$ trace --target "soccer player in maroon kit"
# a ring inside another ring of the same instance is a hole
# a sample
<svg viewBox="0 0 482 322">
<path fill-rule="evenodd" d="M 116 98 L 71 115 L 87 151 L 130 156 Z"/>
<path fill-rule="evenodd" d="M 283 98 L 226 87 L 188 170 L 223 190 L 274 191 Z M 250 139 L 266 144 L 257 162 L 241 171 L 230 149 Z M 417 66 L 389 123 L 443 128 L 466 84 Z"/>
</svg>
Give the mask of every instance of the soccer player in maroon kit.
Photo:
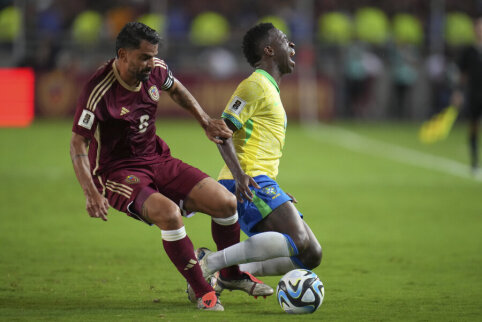
<svg viewBox="0 0 482 322">
<path fill-rule="evenodd" d="M 86 198 L 86 208 L 89 215 L 106 221 L 109 206 L 147 223 L 157 225 L 161 230 L 162 242 L 167 255 L 194 290 L 196 295 L 198 308 L 219 311 L 224 310 L 211 285 L 204 279 L 191 242 L 185 231 L 181 213 L 199 211 L 212 216 L 212 236 L 219 250 L 239 242 L 240 230 L 237 217 L 235 196 L 203 172 L 171 156 L 168 145 L 156 135 L 155 121 L 157 105 L 161 91 L 167 92 L 173 100 L 192 114 L 204 129 L 209 139 L 216 143 L 222 143 L 221 138 L 229 138 L 232 134 L 223 121 L 210 118 L 190 93 L 172 74 L 165 62 L 157 58 L 160 39 L 156 31 L 141 23 L 133 22 L 127 24 L 118 35 L 116 42 L 116 57 L 98 69 L 85 86 L 77 104 L 70 147 L 71 156 L 75 172 Z M 221 270 L 222 275 L 234 280 L 247 278 L 236 265 Z M 252 280 L 253 286 L 260 281 Z"/>
</svg>

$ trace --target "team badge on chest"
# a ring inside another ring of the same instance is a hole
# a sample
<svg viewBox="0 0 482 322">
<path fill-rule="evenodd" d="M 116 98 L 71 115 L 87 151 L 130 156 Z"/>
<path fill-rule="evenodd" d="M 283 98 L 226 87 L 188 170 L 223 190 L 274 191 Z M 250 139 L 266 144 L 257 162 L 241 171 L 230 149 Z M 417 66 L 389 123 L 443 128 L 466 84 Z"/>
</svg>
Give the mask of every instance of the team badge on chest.
<svg viewBox="0 0 482 322">
<path fill-rule="evenodd" d="M 159 92 L 156 86 L 154 85 L 150 87 L 148 91 L 149 95 L 151 98 L 153 100 L 157 102 L 159 99 Z"/>
<path fill-rule="evenodd" d="M 126 183 L 131 184 L 136 184 L 140 182 L 140 179 L 134 175 L 128 175 L 125 180 Z"/>
</svg>

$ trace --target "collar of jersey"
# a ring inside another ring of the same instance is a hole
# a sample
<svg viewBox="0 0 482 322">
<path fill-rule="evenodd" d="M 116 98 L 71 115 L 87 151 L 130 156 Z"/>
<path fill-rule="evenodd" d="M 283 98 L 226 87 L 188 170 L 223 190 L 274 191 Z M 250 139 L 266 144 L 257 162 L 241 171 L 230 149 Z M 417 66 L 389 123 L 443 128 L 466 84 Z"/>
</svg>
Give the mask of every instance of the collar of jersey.
<svg viewBox="0 0 482 322">
<path fill-rule="evenodd" d="M 112 63 L 114 74 L 119 83 L 126 89 L 133 92 L 139 92 L 142 86 L 142 82 L 140 82 L 138 86 L 131 86 L 122 80 L 118 71 L 114 60 Z"/>
<path fill-rule="evenodd" d="M 280 90 L 276 82 L 272 76 L 267 72 L 264 70 L 260 69 L 256 69 L 255 72 L 259 73 L 265 76 L 275 87 L 278 92 L 279 94 L 280 92 Z"/>
</svg>

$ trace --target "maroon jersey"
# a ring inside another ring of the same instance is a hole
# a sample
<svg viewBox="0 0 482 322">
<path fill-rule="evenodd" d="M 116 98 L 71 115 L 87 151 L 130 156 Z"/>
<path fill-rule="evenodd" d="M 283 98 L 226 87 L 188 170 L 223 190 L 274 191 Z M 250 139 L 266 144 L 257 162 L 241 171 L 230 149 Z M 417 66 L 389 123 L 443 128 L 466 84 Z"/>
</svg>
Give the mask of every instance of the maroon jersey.
<svg viewBox="0 0 482 322">
<path fill-rule="evenodd" d="M 148 80 L 135 87 L 130 86 L 122 80 L 116 68 L 114 59 L 108 61 L 105 65 L 98 69 L 85 86 L 78 101 L 72 131 L 89 139 L 89 158 L 92 174 L 96 175 L 108 170 L 130 166 L 152 164 L 165 157 L 170 156 L 169 146 L 156 135 L 155 118 L 160 91 L 169 89 L 174 83 L 174 79 L 167 65 L 160 59 L 154 58 L 155 66 L 150 75 Z"/>
</svg>

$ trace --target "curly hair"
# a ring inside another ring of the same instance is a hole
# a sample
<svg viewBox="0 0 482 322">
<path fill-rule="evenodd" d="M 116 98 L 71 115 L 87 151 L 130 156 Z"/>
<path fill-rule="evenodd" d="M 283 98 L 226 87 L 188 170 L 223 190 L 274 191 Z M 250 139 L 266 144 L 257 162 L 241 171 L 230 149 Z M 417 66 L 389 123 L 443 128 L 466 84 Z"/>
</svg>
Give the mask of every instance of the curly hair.
<svg viewBox="0 0 482 322">
<path fill-rule="evenodd" d="M 155 30 L 144 24 L 139 22 L 128 22 L 122 29 L 119 33 L 116 39 L 116 56 L 120 48 L 135 49 L 139 49 L 141 40 L 145 40 L 153 44 L 159 44 L 161 40 L 160 36 L 158 34 Z"/>
<path fill-rule="evenodd" d="M 248 62 L 253 68 L 255 65 L 261 58 L 262 53 L 260 49 L 262 42 L 266 40 L 269 35 L 269 31 L 275 28 L 272 23 L 259 23 L 247 31 L 243 39 L 242 47 L 244 55 Z"/>
</svg>

